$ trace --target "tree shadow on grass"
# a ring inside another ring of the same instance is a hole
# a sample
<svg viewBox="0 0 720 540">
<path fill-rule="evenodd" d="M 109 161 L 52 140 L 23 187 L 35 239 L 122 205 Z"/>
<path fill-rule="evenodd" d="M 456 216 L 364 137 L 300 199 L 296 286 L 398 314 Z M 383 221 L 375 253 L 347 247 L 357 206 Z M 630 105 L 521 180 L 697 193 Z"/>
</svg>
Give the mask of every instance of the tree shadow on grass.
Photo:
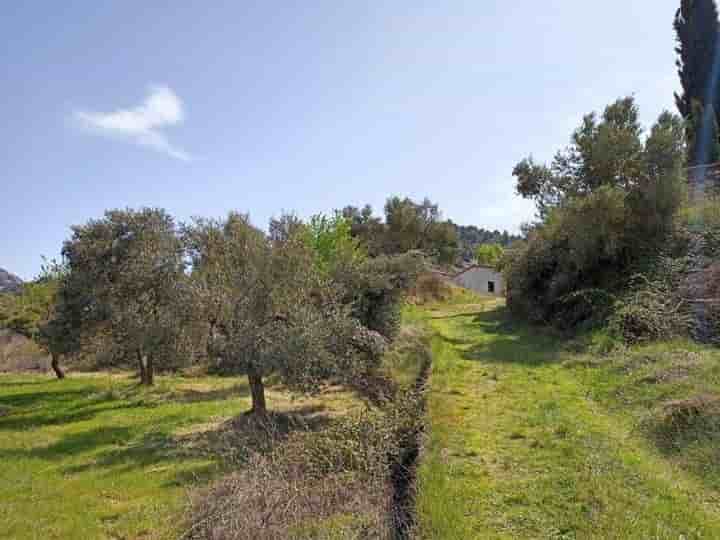
<svg viewBox="0 0 720 540">
<path fill-rule="evenodd" d="M 143 405 L 139 402 L 130 402 L 111 396 L 90 397 L 96 388 L 91 386 L 87 389 L 68 390 L 61 392 L 41 392 L 15 395 L 6 397 L 0 400 L 0 406 L 6 409 L 6 413 L 0 417 L 0 431 L 16 431 L 54 425 L 62 425 L 90 420 L 100 413 L 138 407 Z"/>
<path fill-rule="evenodd" d="M 250 396 L 250 390 L 248 384 L 238 384 L 225 388 L 208 390 L 184 389 L 173 391 L 168 397 L 169 400 L 185 403 L 191 403 L 215 401 L 221 401 L 234 398 L 245 398 Z"/>
<path fill-rule="evenodd" d="M 60 406 L 66 403 L 72 403 L 82 396 L 86 396 L 93 391 L 89 386 L 88 388 L 81 388 L 65 389 L 58 391 L 30 391 L 23 393 L 7 395 L 0 397 L 0 404 L 13 408 L 21 409 L 32 408 L 39 405 L 55 407 Z"/>
<path fill-rule="evenodd" d="M 27 381 L 5 381 L 0 378 L 0 388 L 7 387 L 33 386 L 34 385 L 46 385 L 55 382 L 61 385 L 63 381 L 53 377 L 48 376 L 47 380 Z"/>
<path fill-rule="evenodd" d="M 101 470 L 109 476 L 133 472 L 139 469 L 155 472 L 173 468 L 179 468 L 166 485 L 175 486 L 207 481 L 219 471 L 242 467 L 253 454 L 270 452 L 285 440 L 290 433 L 300 431 L 317 431 L 328 425 L 331 421 L 323 406 L 308 406 L 285 413 L 270 413 L 266 419 L 261 420 L 251 415 L 244 414 L 217 425 L 178 435 L 151 429 L 135 439 L 127 428 L 97 428 L 81 434 L 69 435 L 47 447 L 26 452 L 24 456 L 58 459 L 67 453 L 89 451 L 97 446 L 108 445 L 112 447 L 95 454 L 85 463 L 70 465 L 62 469 L 65 474 L 80 474 L 90 470 Z M 181 420 L 179 416 L 164 420 L 172 425 Z"/>
<path fill-rule="evenodd" d="M 443 340 L 458 348 L 462 359 L 473 361 L 480 361 L 488 363 L 514 363 L 532 366 L 537 366 L 560 361 L 562 349 L 562 339 L 546 328 L 533 326 L 512 320 L 506 308 L 498 308 L 491 310 L 436 318 L 462 318 L 463 320 L 455 323 L 461 329 L 466 328 L 469 335 L 477 334 L 478 329 L 482 331 L 482 339 L 462 338 L 442 336 Z"/>
<path fill-rule="evenodd" d="M 50 461 L 60 460 L 91 451 L 102 446 L 121 444 L 131 437 L 131 429 L 127 427 L 102 426 L 77 433 L 66 434 L 58 440 L 46 446 L 27 449 L 12 449 L 0 450 L 0 461 L 9 458 L 23 458 L 40 459 Z"/>
</svg>

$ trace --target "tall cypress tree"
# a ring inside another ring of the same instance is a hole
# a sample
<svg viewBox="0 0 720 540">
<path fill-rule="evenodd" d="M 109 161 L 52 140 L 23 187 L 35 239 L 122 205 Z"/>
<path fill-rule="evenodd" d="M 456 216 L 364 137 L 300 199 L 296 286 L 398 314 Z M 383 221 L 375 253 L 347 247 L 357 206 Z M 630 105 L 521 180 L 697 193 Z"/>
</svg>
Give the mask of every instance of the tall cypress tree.
<svg viewBox="0 0 720 540">
<path fill-rule="evenodd" d="M 707 150 L 715 146 L 715 141 L 707 141 L 708 133 L 718 134 L 712 127 L 720 123 L 720 118 L 716 115 L 714 121 L 701 111 L 720 111 L 720 56 L 718 52 L 718 10 L 715 0 L 682 0 L 676 15 L 674 24 L 678 43 L 676 50 L 678 57 L 677 64 L 683 92 L 675 95 L 677 107 L 688 123 L 688 139 L 691 143 L 689 159 L 691 165 L 703 164 L 710 161 L 712 152 Z"/>
</svg>

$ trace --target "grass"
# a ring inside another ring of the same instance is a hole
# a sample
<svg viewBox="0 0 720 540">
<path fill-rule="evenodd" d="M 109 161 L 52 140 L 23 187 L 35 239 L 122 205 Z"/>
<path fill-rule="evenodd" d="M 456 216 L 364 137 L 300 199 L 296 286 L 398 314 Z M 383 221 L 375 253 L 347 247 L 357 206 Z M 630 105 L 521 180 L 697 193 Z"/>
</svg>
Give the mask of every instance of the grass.
<svg viewBox="0 0 720 540">
<path fill-rule="evenodd" d="M 430 435 L 420 471 L 418 504 L 421 533 L 426 539 L 627 539 L 694 539 L 720 538 L 720 449 L 720 405 L 720 353 L 685 343 L 655 344 L 601 357 L 572 350 L 571 345 L 550 333 L 510 322 L 497 300 L 475 300 L 471 303 L 409 308 L 409 320 L 425 320 L 433 328 L 433 365 L 429 396 Z"/>
<path fill-rule="evenodd" d="M 421 537 L 432 540 L 477 539 L 711 539 L 720 537 L 720 351 L 684 342 L 659 343 L 612 352 L 601 338 L 569 342 L 544 330 L 510 322 L 500 300 L 462 293 L 441 304 L 407 307 L 402 336 L 385 359 L 384 369 L 403 387 L 411 387 L 418 376 L 423 345 L 430 339 L 434 359 L 428 395 L 429 435 L 419 472 L 418 516 Z M 161 376 L 155 389 L 141 389 L 129 375 L 73 375 L 63 382 L 40 376 L 0 375 L 0 539 L 177 539 L 186 523 L 188 489 L 206 485 L 242 464 L 250 440 L 237 442 L 237 425 L 229 422 L 251 406 L 244 378 Z M 271 408 L 311 423 L 365 408 L 351 392 L 330 386 L 316 398 L 298 399 L 271 380 L 267 394 Z M 296 524 L 299 538 L 341 537 L 365 527 L 354 514 L 342 512 Z"/>
<path fill-rule="evenodd" d="M 141 388 L 127 375 L 73 375 L 61 382 L 42 376 L 0 375 L 0 539 L 145 539 L 176 538 L 186 505 L 188 488 L 204 484 L 227 470 L 228 454 L 239 450 L 223 437 L 226 421 L 249 409 L 250 399 L 245 379 L 209 377 L 160 377 L 157 387 L 149 390 Z M 301 417 L 334 416 L 361 404 L 347 392 L 331 387 L 316 399 L 297 399 L 277 385 L 271 385 L 268 392 L 269 406 L 277 411 L 294 413 Z"/>
</svg>

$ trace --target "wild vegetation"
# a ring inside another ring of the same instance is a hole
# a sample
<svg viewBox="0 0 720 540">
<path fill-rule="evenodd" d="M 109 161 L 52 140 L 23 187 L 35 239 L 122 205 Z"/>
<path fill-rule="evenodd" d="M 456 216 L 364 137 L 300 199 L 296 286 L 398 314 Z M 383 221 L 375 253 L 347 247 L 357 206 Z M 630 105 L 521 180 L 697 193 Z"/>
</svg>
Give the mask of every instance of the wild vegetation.
<svg viewBox="0 0 720 540">
<path fill-rule="evenodd" d="M 0 429 L 7 433 L 2 450 L 10 479 L 45 471 L 42 488 L 50 501 L 71 476 L 75 481 L 78 496 L 61 505 L 68 513 L 52 524 L 51 504 L 31 508 L 32 493 L 18 488 L 3 534 L 19 537 L 99 537 L 103 535 L 204 538 L 304 538 L 311 534 L 389 538 L 411 527 L 410 497 L 397 495 L 410 484 L 405 469 L 407 441 L 422 420 L 415 384 L 429 358 L 423 332 L 401 327 L 401 310 L 410 291 L 421 301 L 425 292 L 414 287 L 427 259 L 438 260 L 442 250 L 434 247 L 438 207 L 431 205 L 429 222 L 418 212 L 387 232 L 395 246 L 387 253 L 371 254 L 361 238 L 353 235 L 351 221 L 339 212 L 302 221 L 289 213 L 271 221 L 268 233 L 256 228 L 245 214 L 233 213 L 220 220 L 199 218 L 180 225 L 163 209 L 115 210 L 75 228 L 63 247 L 63 260 L 17 294 L 3 297 L 4 326 L 29 337 L 52 355 L 58 378 L 66 377 L 58 362 L 60 355 L 72 373 L 59 387 L 29 376 L 2 379 Z M 187 520 L 177 521 L 183 486 L 202 484 L 226 471 L 227 477 L 193 494 Z M 102 494 L 124 501 L 113 514 L 105 512 Z M 112 488 L 97 479 L 94 466 L 108 474 Z M 281 504 L 285 509 L 272 516 L 261 509 Z M 420 207 L 408 200 L 390 199 L 404 208 Z M 79 505 L 86 497 L 94 501 L 82 514 Z M 31 428 L 43 434 L 29 440 L 24 434 Z M 93 368 L 92 375 L 78 372 L 80 365 Z M 133 384 L 127 370 L 135 370 L 139 385 Z M 25 525 L 30 516 L 37 516 L 33 528 Z M 237 507 L 257 510 L 238 515 Z"/>
<path fill-rule="evenodd" d="M 720 198 L 705 181 L 706 166 L 720 159 L 720 72 L 717 68 L 718 14 L 714 0 L 682 0 L 675 21 L 681 93 L 675 95 L 679 116 L 665 110 L 646 132 L 634 97 L 624 97 L 587 116 L 548 165 L 525 158 L 513 168 L 517 194 L 536 203 L 536 222 L 522 226 L 523 236 L 453 224 L 431 200 L 389 197 L 379 218 L 367 204 L 305 219 L 283 213 L 263 231 L 244 213 L 180 222 L 162 208 L 114 209 L 73 228 L 58 262 L 47 264 L 39 278 L 0 294 L 0 329 L 50 356 L 55 379 L 13 372 L 0 377 L 0 538 L 174 538 L 220 540 L 324 539 L 613 538 L 699 539 L 720 537 L 718 446 L 720 439 L 720 371 L 716 346 L 720 341 Z M 481 297 L 450 284 L 437 269 L 472 260 L 504 272 L 507 299 Z M 700 190 L 687 190 L 688 182 L 700 182 Z"/>
<path fill-rule="evenodd" d="M 676 214 L 683 201 L 684 141 L 682 123 L 678 117 L 664 112 L 643 143 L 637 108 L 633 98 L 624 98 L 608 106 L 599 119 L 593 114 L 586 116 L 581 127 L 574 132 L 571 146 L 556 156 L 551 166 L 538 165 L 531 159 L 523 160 L 515 169 L 518 193 L 536 202 L 540 221 L 530 230 L 526 241 L 517 244 L 510 250 L 505 264 L 509 307 L 516 314 L 537 322 L 555 323 L 567 328 L 604 319 L 614 294 L 626 289 L 629 277 L 648 268 L 648 262 L 667 247 L 672 237 Z"/>
</svg>

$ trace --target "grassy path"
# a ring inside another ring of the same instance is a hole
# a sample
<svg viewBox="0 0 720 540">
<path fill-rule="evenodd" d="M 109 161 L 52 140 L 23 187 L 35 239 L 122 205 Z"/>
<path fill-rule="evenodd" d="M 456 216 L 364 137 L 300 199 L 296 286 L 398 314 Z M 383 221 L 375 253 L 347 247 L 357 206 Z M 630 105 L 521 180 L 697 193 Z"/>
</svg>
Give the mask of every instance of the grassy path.
<svg viewBox="0 0 720 540">
<path fill-rule="evenodd" d="M 489 300 L 487 304 L 446 306 L 411 311 L 408 317 L 427 319 L 436 334 L 433 343 L 434 363 L 429 396 L 430 439 L 419 475 L 419 510 L 424 539 L 629 539 L 720 539 L 720 499 L 716 486 L 669 459 L 636 429 L 638 410 L 630 397 L 625 408 L 617 400 L 619 379 L 612 371 L 572 362 L 572 354 L 562 351 L 560 341 L 546 334 L 509 323 L 501 306 Z"/>
</svg>

